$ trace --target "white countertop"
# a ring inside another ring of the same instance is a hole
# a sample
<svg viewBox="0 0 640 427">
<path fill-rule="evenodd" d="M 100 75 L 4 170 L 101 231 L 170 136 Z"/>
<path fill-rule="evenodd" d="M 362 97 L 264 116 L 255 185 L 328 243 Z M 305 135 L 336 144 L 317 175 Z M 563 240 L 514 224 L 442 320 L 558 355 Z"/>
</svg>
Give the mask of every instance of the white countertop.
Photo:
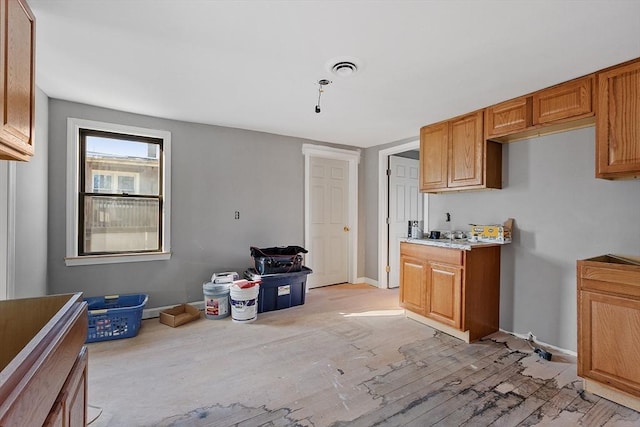
<svg viewBox="0 0 640 427">
<path fill-rule="evenodd" d="M 479 241 L 472 242 L 465 239 L 427 239 L 407 238 L 400 240 L 409 243 L 419 244 L 446 248 L 464 250 L 469 250 L 480 247 L 497 246 L 502 246 L 511 242 L 504 243 L 490 242 L 477 242 Z"/>
</svg>

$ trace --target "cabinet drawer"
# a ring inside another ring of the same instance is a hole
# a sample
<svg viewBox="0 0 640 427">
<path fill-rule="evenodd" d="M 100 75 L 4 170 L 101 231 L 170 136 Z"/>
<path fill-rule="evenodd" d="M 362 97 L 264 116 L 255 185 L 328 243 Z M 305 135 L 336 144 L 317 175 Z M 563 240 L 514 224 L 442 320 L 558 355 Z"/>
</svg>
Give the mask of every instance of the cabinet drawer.
<svg viewBox="0 0 640 427">
<path fill-rule="evenodd" d="M 402 242 L 400 251 L 402 255 L 423 259 L 429 261 L 461 266 L 463 262 L 463 250 L 430 246 L 416 243 L 408 243 Z"/>
<path fill-rule="evenodd" d="M 533 125 L 543 124 L 565 119 L 573 118 L 579 116 L 593 114 L 592 101 L 593 95 L 592 95 L 594 76 L 589 76 L 576 80 L 572 81 L 547 89 L 539 91 L 533 94 Z"/>
<path fill-rule="evenodd" d="M 586 291 L 593 291 L 614 294 L 625 295 L 634 298 L 640 298 L 640 266 L 627 265 L 596 261 L 578 261 L 579 290 Z"/>
</svg>

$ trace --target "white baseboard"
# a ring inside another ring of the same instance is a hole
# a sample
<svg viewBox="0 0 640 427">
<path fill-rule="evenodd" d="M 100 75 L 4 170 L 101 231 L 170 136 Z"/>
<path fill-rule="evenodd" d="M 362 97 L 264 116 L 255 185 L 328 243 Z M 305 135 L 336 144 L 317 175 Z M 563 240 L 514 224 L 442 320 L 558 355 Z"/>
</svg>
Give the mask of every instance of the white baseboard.
<svg viewBox="0 0 640 427">
<path fill-rule="evenodd" d="M 379 282 L 376 280 L 366 277 L 361 277 L 357 279 L 357 283 L 364 283 L 372 286 L 379 287 Z"/>
<path fill-rule="evenodd" d="M 538 340 L 534 334 L 533 339 L 534 343 L 538 344 L 544 348 L 549 349 L 569 355 L 577 357 L 577 352 L 575 351 L 565 349 L 543 342 Z M 527 340 L 530 334 L 522 334 L 509 331 L 500 328 L 500 331 L 514 336 L 522 339 Z"/>
<path fill-rule="evenodd" d="M 167 309 L 172 308 L 180 304 L 176 304 L 172 305 L 147 309 L 143 309 L 142 318 L 143 319 L 157 318 L 160 316 L 160 312 Z M 200 310 L 204 310 L 204 300 L 199 301 L 187 303 L 193 306 Z"/>
</svg>

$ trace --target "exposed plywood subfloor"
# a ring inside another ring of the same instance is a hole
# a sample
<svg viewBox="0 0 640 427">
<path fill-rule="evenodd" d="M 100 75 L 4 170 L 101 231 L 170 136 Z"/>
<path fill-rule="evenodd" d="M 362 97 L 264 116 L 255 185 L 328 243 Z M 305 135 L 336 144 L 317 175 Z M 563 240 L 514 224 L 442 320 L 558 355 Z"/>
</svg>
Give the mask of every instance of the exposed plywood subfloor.
<svg viewBox="0 0 640 427">
<path fill-rule="evenodd" d="M 92 426 L 452 426 L 462 425 L 531 426 L 636 426 L 640 425 L 639 413 L 583 391 L 572 357 L 555 354 L 552 363 L 539 359 L 523 340 L 500 333 L 480 342 L 468 344 L 404 317 L 399 309 L 397 290 L 381 290 L 365 285 L 341 285 L 310 290 L 305 305 L 262 314 L 254 324 L 235 324 L 230 318 L 218 320 L 201 319 L 175 329 L 158 323 L 157 319 L 146 320 L 136 338 L 90 344 L 89 403 L 102 408 L 102 413 Z"/>
</svg>

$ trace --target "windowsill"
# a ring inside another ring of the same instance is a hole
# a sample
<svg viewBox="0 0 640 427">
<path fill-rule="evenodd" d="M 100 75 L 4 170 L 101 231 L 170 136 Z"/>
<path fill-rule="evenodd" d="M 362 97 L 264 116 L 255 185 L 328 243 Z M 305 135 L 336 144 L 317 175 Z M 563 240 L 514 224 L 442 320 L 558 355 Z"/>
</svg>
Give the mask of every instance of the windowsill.
<svg viewBox="0 0 640 427">
<path fill-rule="evenodd" d="M 127 254 L 125 255 L 121 254 L 115 255 L 98 255 L 75 257 L 65 257 L 65 262 L 66 266 L 79 266 L 88 265 L 107 264 L 120 263 L 139 262 L 150 261 L 169 260 L 171 257 L 171 252 L 157 252 L 155 253 Z"/>
</svg>

